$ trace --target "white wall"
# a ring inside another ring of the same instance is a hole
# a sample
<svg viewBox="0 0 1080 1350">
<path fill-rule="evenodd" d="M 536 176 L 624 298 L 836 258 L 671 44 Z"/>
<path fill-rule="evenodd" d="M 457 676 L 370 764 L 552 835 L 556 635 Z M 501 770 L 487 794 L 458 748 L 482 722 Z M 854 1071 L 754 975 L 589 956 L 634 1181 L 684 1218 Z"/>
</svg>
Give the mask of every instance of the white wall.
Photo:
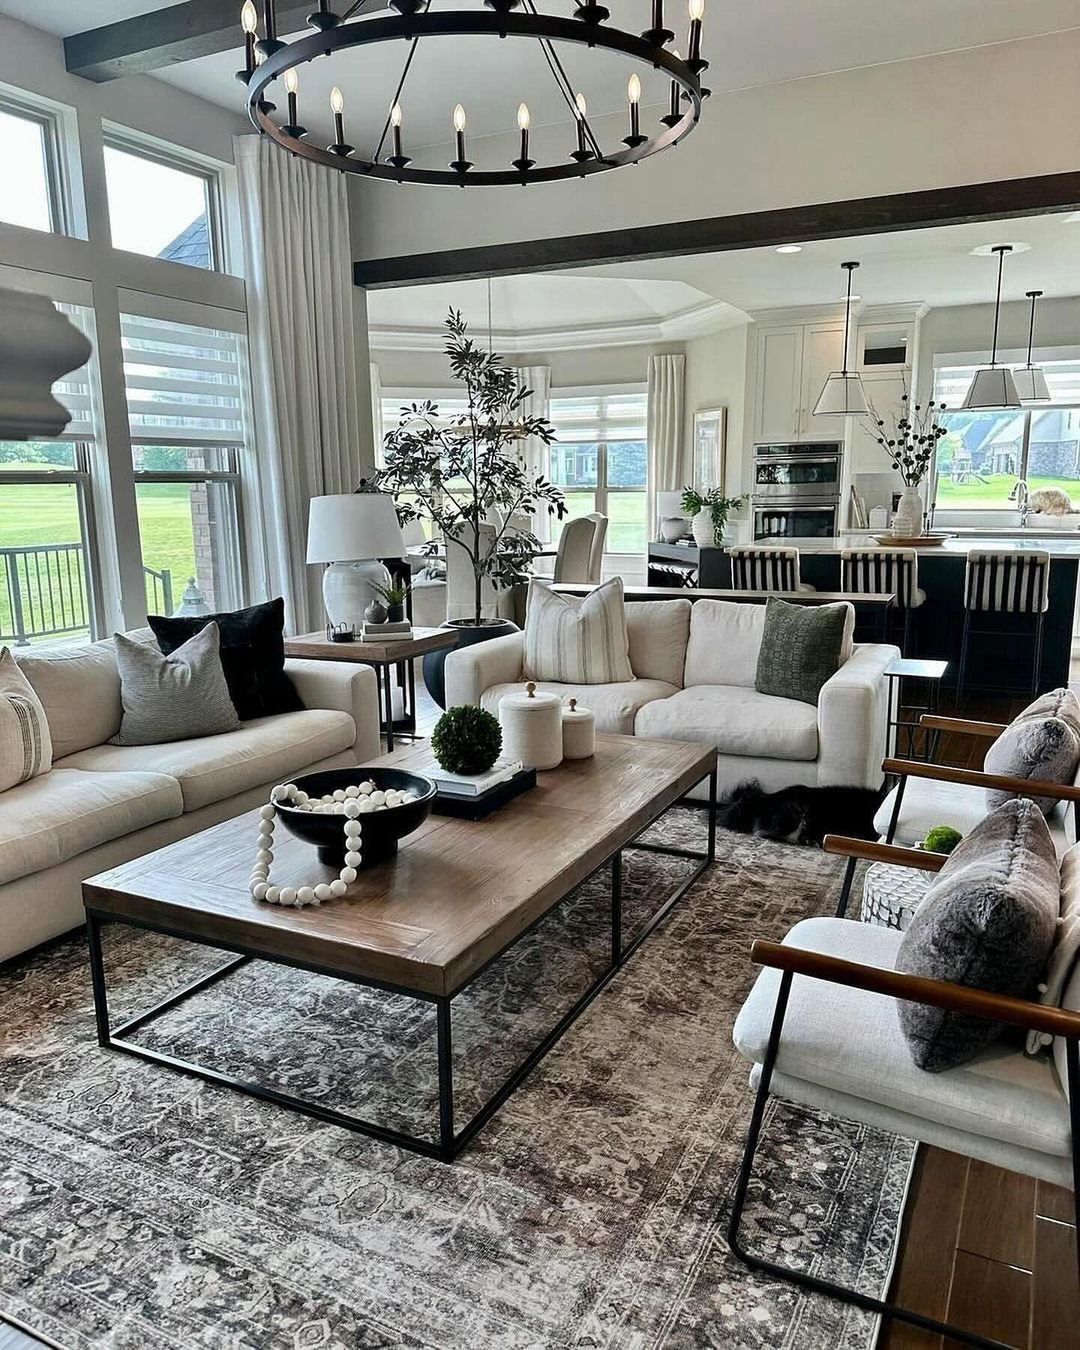
<svg viewBox="0 0 1080 1350">
<path fill-rule="evenodd" d="M 921 397 L 932 390 L 935 357 L 958 354 L 989 361 L 995 306 L 987 304 L 933 308 L 922 320 L 919 339 L 919 365 L 917 385 Z M 1070 297 L 1040 300 L 1036 316 L 1036 359 L 1052 359 L 1056 349 L 1075 349 L 1058 352 L 1059 359 L 1080 354 L 1080 300 Z M 1029 302 L 1025 299 L 1002 304 L 998 345 L 999 355 L 1010 361 L 1026 359 L 1030 313 Z"/>
<path fill-rule="evenodd" d="M 689 483 L 693 467 L 693 424 L 695 412 L 722 406 L 727 408 L 727 449 L 724 487 L 727 495 L 738 495 L 748 489 L 749 473 L 745 437 L 745 409 L 748 369 L 748 345 L 752 324 L 742 325 L 688 341 L 685 345 L 686 361 L 684 456 L 684 476 Z"/>
<path fill-rule="evenodd" d="M 634 168 L 518 191 L 505 188 L 453 190 L 353 181 L 358 257 L 375 258 L 674 221 L 1073 170 L 1080 161 L 1080 29 L 1063 33 L 716 95 L 706 105 L 702 124 L 682 146 Z M 477 148 L 476 159 L 513 159 L 513 136 Z M 622 138 L 622 117 L 597 121 L 604 142 Z M 557 156 L 564 154 L 566 134 L 563 128 L 555 140 Z M 542 149 L 550 134 L 538 128 L 533 143 Z"/>
<path fill-rule="evenodd" d="M 663 352 L 683 352 L 690 345 L 679 342 L 584 348 L 549 352 L 514 353 L 504 359 L 513 366 L 548 365 L 551 369 L 551 384 L 553 389 L 639 383 L 647 381 L 649 356 Z M 441 388 L 450 386 L 450 379 L 446 359 L 441 352 L 392 350 L 377 348 L 377 336 L 372 339 L 372 359 L 379 367 L 383 388 Z"/>
</svg>

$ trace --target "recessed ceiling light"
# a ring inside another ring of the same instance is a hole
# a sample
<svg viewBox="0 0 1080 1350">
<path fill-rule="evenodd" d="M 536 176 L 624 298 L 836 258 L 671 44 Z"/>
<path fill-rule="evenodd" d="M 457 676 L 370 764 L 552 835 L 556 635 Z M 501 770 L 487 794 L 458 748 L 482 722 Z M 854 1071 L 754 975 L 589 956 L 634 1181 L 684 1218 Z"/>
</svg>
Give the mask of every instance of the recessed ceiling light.
<svg viewBox="0 0 1080 1350">
<path fill-rule="evenodd" d="M 1030 243 L 1000 241 L 996 243 L 991 243 L 980 245 L 970 250 L 971 256 L 988 257 L 994 256 L 994 250 L 1004 244 L 1014 253 L 1022 253 L 1032 250 Z"/>
<path fill-rule="evenodd" d="M 802 246 L 795 244 L 786 244 L 777 247 L 775 251 L 779 254 L 796 254 L 802 251 Z"/>
</svg>

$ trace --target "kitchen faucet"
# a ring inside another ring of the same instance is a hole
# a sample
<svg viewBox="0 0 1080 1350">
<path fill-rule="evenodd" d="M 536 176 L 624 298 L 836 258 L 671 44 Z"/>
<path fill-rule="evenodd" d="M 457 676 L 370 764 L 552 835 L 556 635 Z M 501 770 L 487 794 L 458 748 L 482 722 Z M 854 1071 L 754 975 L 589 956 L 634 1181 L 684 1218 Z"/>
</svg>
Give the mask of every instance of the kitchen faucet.
<svg viewBox="0 0 1080 1350">
<path fill-rule="evenodd" d="M 1019 510 L 1021 527 L 1026 526 L 1030 508 L 1030 491 L 1026 480 L 1021 478 L 1015 484 L 1009 495 L 1009 501 L 1016 501 Z"/>
</svg>

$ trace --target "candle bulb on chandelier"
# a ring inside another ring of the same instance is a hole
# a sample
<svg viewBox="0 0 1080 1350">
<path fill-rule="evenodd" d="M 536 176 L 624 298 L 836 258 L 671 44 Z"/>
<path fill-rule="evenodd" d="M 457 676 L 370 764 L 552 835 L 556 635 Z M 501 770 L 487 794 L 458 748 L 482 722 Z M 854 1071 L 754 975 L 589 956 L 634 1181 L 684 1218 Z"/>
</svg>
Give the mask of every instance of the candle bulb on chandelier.
<svg viewBox="0 0 1080 1350">
<path fill-rule="evenodd" d="M 299 82 L 296 68 L 291 68 L 284 74 L 284 82 L 287 93 L 288 117 L 288 122 L 284 130 L 296 140 L 306 134 L 306 129 L 300 126 L 298 120 L 298 90 Z"/>
<path fill-rule="evenodd" d="M 690 29 L 689 34 L 689 54 L 687 63 L 696 74 L 707 68 L 709 62 L 701 60 L 701 46 L 702 26 L 705 7 L 705 0 L 689 0 Z"/>
<path fill-rule="evenodd" d="M 587 104 L 583 93 L 579 92 L 575 96 L 576 116 L 577 146 L 571 157 L 582 163 L 592 157 L 592 153 L 588 148 L 586 142 L 586 128 L 585 121 L 587 114 Z"/>
<path fill-rule="evenodd" d="M 399 102 L 395 102 L 391 111 L 390 119 L 393 143 L 393 151 L 395 159 L 400 160 L 404 159 L 402 141 L 402 127 L 403 115 L 401 106 Z"/>
<path fill-rule="evenodd" d="M 330 97 L 330 104 L 334 119 L 336 141 L 330 148 L 332 152 L 342 156 L 347 156 L 353 148 L 345 143 L 344 112 L 344 98 L 340 88 L 334 85 Z"/>
<path fill-rule="evenodd" d="M 530 113 L 527 104 L 523 102 L 519 106 L 517 117 L 517 122 L 520 134 L 520 154 L 518 159 L 512 162 L 523 174 L 535 163 L 529 156 L 529 137 L 531 121 Z"/>
<path fill-rule="evenodd" d="M 284 44 L 277 39 L 275 7 L 274 0 L 263 0 L 263 37 L 257 44 L 257 50 L 261 51 L 265 59 L 281 49 Z"/>
<path fill-rule="evenodd" d="M 624 138 L 624 143 L 631 148 L 636 148 L 648 139 L 642 135 L 640 129 L 640 101 L 642 89 L 640 78 L 634 72 L 630 77 L 627 90 L 630 114 L 630 135 Z"/>
<path fill-rule="evenodd" d="M 459 173 L 464 173 L 471 165 L 466 158 L 466 142 L 465 138 L 466 120 L 466 114 L 463 105 L 459 103 L 455 106 L 453 114 L 453 126 L 455 134 L 456 158 L 450 167 Z"/>
<path fill-rule="evenodd" d="M 677 80 L 672 79 L 670 86 L 670 101 L 669 112 L 661 119 L 664 125 L 672 127 L 678 124 L 682 117 L 681 104 L 681 88 Z M 676 48 L 672 54 L 681 61 L 681 54 Z"/>
<path fill-rule="evenodd" d="M 241 26 L 244 33 L 245 43 L 245 62 L 244 71 L 237 71 L 237 78 L 247 81 L 256 68 L 257 63 L 255 46 L 258 23 L 258 14 L 254 0 L 245 0 L 241 12 Z"/>
</svg>

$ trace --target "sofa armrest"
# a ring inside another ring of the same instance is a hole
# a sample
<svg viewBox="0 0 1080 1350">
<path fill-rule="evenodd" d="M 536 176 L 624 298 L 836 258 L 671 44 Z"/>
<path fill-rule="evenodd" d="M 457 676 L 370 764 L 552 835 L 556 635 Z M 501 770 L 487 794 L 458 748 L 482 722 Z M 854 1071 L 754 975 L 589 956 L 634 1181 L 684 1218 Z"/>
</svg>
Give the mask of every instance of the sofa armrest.
<svg viewBox="0 0 1080 1350">
<path fill-rule="evenodd" d="M 524 633 L 516 632 L 506 636 L 451 651 L 447 657 L 445 665 L 446 706 L 479 705 L 484 691 L 498 684 L 521 681 L 524 649 Z"/>
<path fill-rule="evenodd" d="M 881 763 L 886 751 L 888 711 L 887 683 L 884 673 L 889 664 L 900 655 L 899 648 L 888 644 L 863 644 L 856 646 L 850 658 L 821 688 L 818 706 L 818 729 L 819 735 L 818 786 L 845 785 L 877 789 L 882 783 Z"/>
<path fill-rule="evenodd" d="M 306 708 L 347 712 L 352 717 L 355 725 L 354 750 L 358 763 L 364 763 L 382 754 L 381 746 L 378 687 L 374 668 L 356 663 L 289 658 L 285 661 L 285 672 L 292 680 Z"/>
</svg>

